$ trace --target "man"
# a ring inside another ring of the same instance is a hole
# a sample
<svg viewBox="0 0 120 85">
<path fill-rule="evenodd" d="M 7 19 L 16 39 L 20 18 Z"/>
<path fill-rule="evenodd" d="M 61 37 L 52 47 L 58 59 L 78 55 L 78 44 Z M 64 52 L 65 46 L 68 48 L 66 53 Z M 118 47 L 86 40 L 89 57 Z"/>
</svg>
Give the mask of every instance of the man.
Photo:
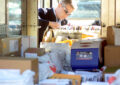
<svg viewBox="0 0 120 85">
<path fill-rule="evenodd" d="M 41 28 L 39 30 L 39 40 L 40 38 L 39 42 L 43 41 L 42 40 L 43 35 L 47 27 L 49 26 L 54 29 L 59 27 L 60 25 L 64 25 L 64 22 L 66 22 L 61 20 L 63 20 L 69 16 L 72 12 L 74 9 L 73 5 L 72 4 L 72 0 L 61 0 L 61 1 L 55 9 L 53 8 L 40 8 L 38 11 L 38 17 L 39 23 L 38 23 Z"/>
</svg>

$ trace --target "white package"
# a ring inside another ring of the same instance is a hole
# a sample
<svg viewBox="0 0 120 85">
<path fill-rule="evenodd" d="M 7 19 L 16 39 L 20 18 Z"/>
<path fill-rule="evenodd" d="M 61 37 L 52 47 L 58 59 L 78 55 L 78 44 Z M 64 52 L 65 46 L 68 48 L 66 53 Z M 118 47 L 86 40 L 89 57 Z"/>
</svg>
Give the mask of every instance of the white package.
<svg viewBox="0 0 120 85">
<path fill-rule="evenodd" d="M 101 81 L 102 77 L 102 71 L 95 72 L 83 71 L 75 71 L 75 74 L 80 75 L 82 78 L 82 82 L 91 81 Z"/>
<path fill-rule="evenodd" d="M 0 81 L 1 79 L 5 79 L 18 78 L 20 75 L 20 70 L 18 69 L 0 69 Z"/>
<path fill-rule="evenodd" d="M 40 80 L 39 85 L 71 85 L 71 81 L 68 79 L 46 79 L 41 81 Z"/>
<path fill-rule="evenodd" d="M 30 70 L 28 70 L 24 71 L 21 75 L 20 72 L 20 70 L 10 69 L 0 69 L 0 85 L 34 85 L 34 80 L 33 76 L 36 74 Z"/>
<path fill-rule="evenodd" d="M 109 83 L 105 82 L 84 82 L 80 85 L 109 85 Z"/>
</svg>

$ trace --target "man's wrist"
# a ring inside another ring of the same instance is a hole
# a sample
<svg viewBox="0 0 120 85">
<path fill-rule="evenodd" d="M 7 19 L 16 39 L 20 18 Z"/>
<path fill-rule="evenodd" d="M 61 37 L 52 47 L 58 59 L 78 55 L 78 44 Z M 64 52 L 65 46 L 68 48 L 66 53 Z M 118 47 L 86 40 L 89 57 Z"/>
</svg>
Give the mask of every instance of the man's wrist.
<svg viewBox="0 0 120 85">
<path fill-rule="evenodd" d="M 50 20 L 48 25 L 51 26 L 51 23 Z"/>
</svg>

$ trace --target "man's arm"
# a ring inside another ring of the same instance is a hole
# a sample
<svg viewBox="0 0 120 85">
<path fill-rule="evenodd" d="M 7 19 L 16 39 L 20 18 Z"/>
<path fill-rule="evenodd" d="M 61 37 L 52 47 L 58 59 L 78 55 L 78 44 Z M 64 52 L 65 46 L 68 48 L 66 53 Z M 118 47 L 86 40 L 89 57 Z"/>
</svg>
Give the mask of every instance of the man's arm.
<svg viewBox="0 0 120 85">
<path fill-rule="evenodd" d="M 39 23 L 38 23 L 40 27 L 41 25 L 42 29 L 44 27 L 45 29 L 48 25 L 49 26 L 53 28 L 57 28 L 61 25 L 59 23 L 54 21 L 46 20 L 45 19 L 47 16 L 46 17 L 48 10 L 44 8 L 40 8 L 38 14 L 39 19 Z"/>
<path fill-rule="evenodd" d="M 49 24 L 49 21 L 47 20 L 45 20 L 46 15 L 47 11 L 46 9 L 40 8 L 38 11 L 38 25 L 42 27 L 43 30 L 44 28 L 44 31 Z"/>
</svg>

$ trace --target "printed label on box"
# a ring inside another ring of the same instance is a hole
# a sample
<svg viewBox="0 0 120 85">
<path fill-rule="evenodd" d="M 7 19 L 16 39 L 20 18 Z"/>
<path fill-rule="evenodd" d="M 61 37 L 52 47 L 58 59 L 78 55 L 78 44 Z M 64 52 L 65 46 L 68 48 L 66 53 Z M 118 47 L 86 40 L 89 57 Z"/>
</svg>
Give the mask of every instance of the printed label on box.
<svg viewBox="0 0 120 85">
<path fill-rule="evenodd" d="M 120 29 L 118 28 L 114 28 L 115 40 L 115 45 L 119 45 L 120 47 Z"/>
<path fill-rule="evenodd" d="M 30 36 L 30 48 L 37 48 L 37 37 L 33 36 Z"/>
<path fill-rule="evenodd" d="M 9 45 L 9 50 L 10 52 L 14 52 L 18 51 L 18 40 L 10 40 Z"/>
<path fill-rule="evenodd" d="M 37 56 L 38 58 L 37 53 L 25 53 L 25 57 L 28 58 L 37 58 Z"/>
<path fill-rule="evenodd" d="M 5 48 L 7 48 L 6 43 L 3 43 L 3 48 L 7 49 Z"/>
<path fill-rule="evenodd" d="M 24 36 L 26 37 L 22 37 L 21 42 L 21 55 L 23 58 L 25 50 L 27 50 L 30 46 L 30 37 L 28 36 Z"/>
</svg>

